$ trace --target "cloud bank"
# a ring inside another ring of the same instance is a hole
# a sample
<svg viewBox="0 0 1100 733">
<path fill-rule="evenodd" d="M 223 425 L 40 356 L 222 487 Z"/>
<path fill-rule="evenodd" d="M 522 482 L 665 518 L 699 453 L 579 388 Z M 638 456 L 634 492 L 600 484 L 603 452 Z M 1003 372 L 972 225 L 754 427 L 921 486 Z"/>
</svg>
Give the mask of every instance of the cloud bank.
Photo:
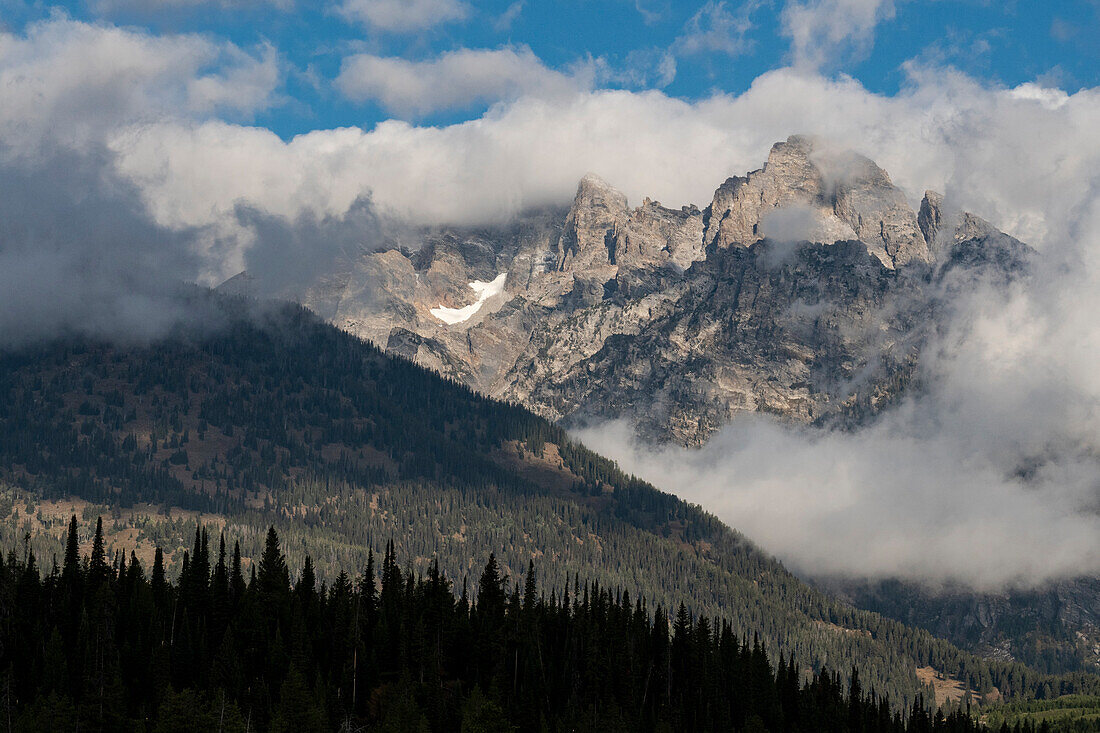
<svg viewBox="0 0 1100 733">
<path fill-rule="evenodd" d="M 225 122 L 170 119 L 112 128 L 105 138 L 117 174 L 134 185 L 153 222 L 170 230 L 219 230 L 222 244 L 207 261 L 208 280 L 236 272 L 254 241 L 236 219 L 238 203 L 291 220 L 305 214 L 342 217 L 356 201 L 368 198 L 382 215 L 419 224 L 473 224 L 504 221 L 528 207 L 569 201 L 582 174 L 594 170 L 638 201 L 647 195 L 673 206 L 708 203 L 715 187 L 729 175 L 760 167 L 771 144 L 794 131 L 812 132 L 864 153 L 888 170 L 916 205 L 926 187 L 942 191 L 962 208 L 981 215 L 1042 250 L 1050 243 L 1076 241 L 1064 228 L 1091 194 L 1100 144 L 1092 131 L 1100 111 L 1100 93 L 1087 89 L 1068 96 L 1057 106 L 1011 90 L 988 88 L 952 70 L 912 68 L 907 88 L 894 97 L 872 94 L 850 78 L 835 79 L 786 69 L 763 74 L 744 94 L 715 96 L 692 104 L 657 92 L 581 91 L 555 100 L 527 96 L 496 106 L 481 118 L 440 128 L 390 120 L 371 129 L 319 130 L 284 141 L 268 130 Z"/>
<path fill-rule="evenodd" d="M 120 128 L 154 124 L 167 119 L 203 120 L 214 114 L 243 117 L 269 104 L 278 84 L 278 63 L 272 48 L 251 50 L 193 35 L 161 37 L 104 24 L 83 23 L 60 17 L 30 26 L 23 36 L 0 32 L 0 345 L 11 345 L 67 333 L 145 339 L 195 315 L 179 286 L 205 267 L 195 243 L 195 232 L 187 227 L 171 230 L 156 225 L 142 203 L 139 189 L 118 174 L 107 142 Z"/>
<path fill-rule="evenodd" d="M 158 36 L 105 24 L 85 23 L 58 16 L 53 19 L 32 24 L 23 35 L 0 32 L 0 140 L 6 147 L 42 154 L 57 148 L 86 150 L 103 144 L 121 126 L 147 123 L 162 119 L 200 118 L 218 115 L 241 119 L 271 105 L 280 79 L 277 57 L 271 46 L 245 50 L 229 42 L 217 42 L 200 35 Z"/>
</svg>

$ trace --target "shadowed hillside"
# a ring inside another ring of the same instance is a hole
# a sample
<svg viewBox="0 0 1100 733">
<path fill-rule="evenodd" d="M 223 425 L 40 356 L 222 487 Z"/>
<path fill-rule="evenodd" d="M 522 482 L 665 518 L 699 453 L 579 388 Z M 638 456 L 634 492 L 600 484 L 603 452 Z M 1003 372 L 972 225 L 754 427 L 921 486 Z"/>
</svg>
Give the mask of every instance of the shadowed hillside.
<svg viewBox="0 0 1100 733">
<path fill-rule="evenodd" d="M 278 528 L 293 567 L 309 552 L 322 579 L 364 566 L 368 547 L 396 537 L 401 565 L 425 571 L 433 559 L 456 585 L 478 571 L 487 552 L 496 552 L 504 572 L 515 577 L 534 558 L 549 585 L 560 585 L 579 574 L 607 588 L 620 588 L 669 609 L 685 598 L 695 614 L 728 618 L 733 632 L 746 639 L 757 633 L 769 656 L 791 655 L 806 669 L 859 667 L 865 683 L 895 700 L 909 699 L 921 689 L 914 670 L 925 666 L 959 679 L 975 698 L 1098 691 L 1095 676 L 1045 677 L 1020 666 L 982 661 L 926 634 L 840 604 L 791 576 L 784 568 L 707 513 L 620 472 L 615 465 L 570 441 L 563 430 L 519 407 L 492 401 L 410 363 L 394 358 L 292 306 L 263 311 L 240 299 L 213 299 L 224 314 L 224 326 L 206 333 L 182 332 L 155 343 L 127 347 L 87 341 L 46 344 L 0 356 L 0 464 L 6 484 L 3 528 L 6 547 L 29 544 L 45 567 L 59 552 L 70 509 L 107 516 L 108 548 L 150 554 L 155 542 L 168 552 L 169 572 L 179 572 L 182 548 L 191 543 L 197 519 L 240 536 L 245 565 L 258 554 L 269 522 Z"/>
</svg>

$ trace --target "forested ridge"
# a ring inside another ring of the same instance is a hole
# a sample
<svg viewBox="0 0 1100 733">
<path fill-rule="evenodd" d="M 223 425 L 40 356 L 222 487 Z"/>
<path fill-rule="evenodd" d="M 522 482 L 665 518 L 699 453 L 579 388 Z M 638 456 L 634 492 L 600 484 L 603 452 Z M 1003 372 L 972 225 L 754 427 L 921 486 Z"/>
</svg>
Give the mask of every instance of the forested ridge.
<svg viewBox="0 0 1100 733">
<path fill-rule="evenodd" d="M 108 557 L 100 519 L 89 554 L 80 558 L 76 516 L 71 519 L 63 561 L 42 576 L 33 551 L 0 559 L 0 652 L 5 710 L 10 730 L 292 731 L 319 730 L 406 731 L 815 731 L 962 732 L 982 729 L 967 712 L 933 713 L 919 696 L 902 712 L 851 673 L 848 684 L 830 670 L 804 671 L 790 658 L 771 662 L 758 640 L 738 639 L 727 619 L 693 616 L 682 602 L 671 620 L 663 607 L 649 608 L 646 599 L 578 578 L 558 589 L 540 590 L 533 561 L 521 581 L 504 576 L 492 554 L 475 586 L 457 596 L 435 562 L 424 575 L 400 569 L 390 542 L 376 571 L 373 554 L 355 577 L 342 571 L 330 585 L 318 580 L 309 555 L 293 574 L 272 527 L 266 535 L 264 551 L 246 578 L 238 544 L 230 551 L 223 535 L 213 553 L 207 529 L 199 529 L 176 583 L 169 581 L 159 549 L 148 574 L 135 554 Z"/>
<path fill-rule="evenodd" d="M 44 563 L 61 556 L 68 515 L 45 510 L 46 503 L 81 500 L 86 519 L 104 514 L 107 545 L 144 554 L 150 567 L 153 544 L 162 547 L 167 577 L 178 576 L 196 526 L 196 511 L 239 539 L 245 567 L 261 556 L 267 526 L 275 525 L 295 567 L 311 554 L 316 575 L 332 583 L 340 574 L 365 565 L 368 549 L 382 538 L 397 537 L 401 563 L 425 574 L 434 562 L 449 578 L 474 577 L 490 551 L 505 571 L 517 575 L 535 558 L 550 589 L 579 574 L 604 588 L 629 589 L 668 609 L 683 601 L 695 616 L 726 619 L 741 639 L 758 635 L 761 648 L 774 660 L 781 654 L 807 669 L 836 668 L 844 678 L 857 665 L 866 684 L 900 702 L 922 691 L 913 670 L 926 665 L 957 678 L 978 697 L 1024 698 L 1100 692 L 1096 676 L 1043 676 L 1021 665 L 985 661 L 921 632 L 841 604 L 803 583 L 712 516 L 619 471 L 615 465 L 572 442 L 561 429 L 519 407 L 489 400 L 322 323 L 300 307 L 265 308 L 199 293 L 219 315 L 216 328 L 178 333 L 152 343 L 123 345 L 69 338 L 0 355 L 0 541 L 34 551 Z"/>
</svg>

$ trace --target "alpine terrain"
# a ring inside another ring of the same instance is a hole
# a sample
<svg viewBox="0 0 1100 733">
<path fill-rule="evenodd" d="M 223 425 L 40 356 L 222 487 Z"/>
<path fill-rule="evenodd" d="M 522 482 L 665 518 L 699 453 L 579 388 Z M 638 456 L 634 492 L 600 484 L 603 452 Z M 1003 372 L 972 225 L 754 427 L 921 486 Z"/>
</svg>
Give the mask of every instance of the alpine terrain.
<svg viewBox="0 0 1100 733">
<path fill-rule="evenodd" d="M 1026 277 L 1034 250 L 973 214 L 956 210 L 939 194 L 928 190 L 916 209 L 874 161 L 803 135 L 774 144 L 762 169 L 726 179 L 703 210 L 691 204 L 674 210 L 649 199 L 632 209 L 624 195 L 594 174 L 582 178 L 570 208 L 537 210 L 499 227 L 429 229 L 340 261 L 337 270 L 301 287 L 277 293 L 301 302 L 335 325 L 487 395 L 518 403 L 567 427 L 625 418 L 643 441 L 698 446 L 740 413 L 755 412 L 823 428 L 847 429 L 868 422 L 903 396 L 920 391 L 917 369 L 922 348 L 950 312 L 955 294 L 979 277 L 1001 284 Z M 930 593 L 913 583 L 896 582 L 897 591 L 830 578 L 827 586 L 852 602 L 929 629 L 992 658 L 1020 659 L 1050 670 L 1100 670 L 1100 636 L 1095 579 L 1084 578 L 1033 591 L 977 595 L 965 590 Z M 221 287 L 228 292 L 265 292 L 244 272 Z"/>
<path fill-rule="evenodd" d="M 763 169 L 724 181 L 708 206 L 671 209 L 649 199 L 631 209 L 625 196 L 593 174 L 582 179 L 569 210 L 540 210 L 496 228 L 425 230 L 416 245 L 361 252 L 312 284 L 282 295 L 297 299 L 335 325 L 493 397 L 514 401 L 564 424 L 627 417 L 647 440 L 699 445 L 741 411 L 760 411 L 803 423 L 842 425 L 878 412 L 904 389 L 955 271 L 977 268 L 1007 279 L 1023 271 L 1032 250 L 977 217 L 948 209 L 939 195 L 929 191 L 915 212 L 884 170 L 856 153 L 833 151 L 810 137 L 794 136 L 774 146 Z M 263 288 L 244 272 L 221 287 L 230 293 Z"/>
</svg>

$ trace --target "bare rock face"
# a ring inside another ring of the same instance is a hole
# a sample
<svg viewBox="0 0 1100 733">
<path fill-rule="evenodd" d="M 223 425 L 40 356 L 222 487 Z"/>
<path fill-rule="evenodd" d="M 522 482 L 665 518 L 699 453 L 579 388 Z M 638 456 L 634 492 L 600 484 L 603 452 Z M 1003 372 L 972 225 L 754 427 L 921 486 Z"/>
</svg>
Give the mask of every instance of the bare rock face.
<svg viewBox="0 0 1100 733">
<path fill-rule="evenodd" d="M 685 206 L 678 210 L 669 209 L 647 199 L 615 229 L 612 253 L 612 263 L 628 268 L 671 266 L 680 271 L 686 270 L 693 263 L 704 258 L 702 213 L 695 206 Z"/>
<path fill-rule="evenodd" d="M 581 180 L 560 239 L 560 256 L 558 269 L 569 271 L 588 271 L 613 265 L 613 243 L 615 231 L 626 218 L 629 212 L 626 197 L 596 175 L 588 174 Z"/>
<path fill-rule="evenodd" d="M 999 230 L 987 221 L 971 213 L 951 208 L 945 204 L 943 195 L 933 191 L 926 191 L 918 215 L 919 225 L 937 264 L 937 279 L 942 279 L 960 270 L 981 271 L 998 276 L 1003 281 L 1025 274 L 1034 253 L 1029 247 Z"/>
<path fill-rule="evenodd" d="M 838 176 L 834 192 L 833 207 L 835 215 L 854 229 L 858 238 L 867 245 L 869 251 L 888 266 L 899 266 L 914 262 L 930 262 L 932 258 L 914 212 L 909 206 L 903 193 L 893 185 L 887 173 L 867 158 L 850 153 L 827 157 L 826 170 L 832 169 Z"/>
<path fill-rule="evenodd" d="M 671 209 L 648 199 L 633 209 L 622 193 L 593 174 L 581 180 L 571 207 L 534 210 L 502 226 L 422 230 L 408 245 L 361 253 L 292 294 L 337 325 L 492 396 L 518 401 L 550 418 L 570 422 L 625 417 L 648 439 L 696 445 L 742 412 L 764 412 L 798 423 L 852 423 L 889 405 L 907 386 L 928 329 L 934 327 L 935 301 L 963 278 L 992 270 L 1008 278 L 1024 271 L 1028 249 L 975 216 L 946 209 L 942 196 L 928 192 L 917 214 L 881 168 L 858 154 L 835 150 L 810 137 L 794 136 L 773 146 L 763 169 L 725 180 L 704 212 L 691 205 Z M 226 289 L 256 289 L 259 284 L 243 276 L 226 283 Z"/>
<path fill-rule="evenodd" d="M 545 322 L 531 335 L 531 343 L 507 379 L 510 398 L 534 405 L 552 418 L 583 421 L 625 418 L 633 421 L 642 438 L 697 446 L 742 411 L 765 412 L 805 424 L 843 418 L 862 409 L 877 409 L 892 397 L 885 377 L 905 382 L 912 370 L 912 341 L 923 312 L 890 308 L 893 303 L 917 296 L 919 280 L 900 277 L 868 254 L 859 241 L 828 246 L 805 244 L 779 264 L 773 264 L 767 241 L 750 246 L 717 250 L 692 268 L 683 280 L 622 304 L 582 310 L 558 322 Z M 858 379 L 873 364 L 886 365 L 879 381 L 860 384 Z"/>
<path fill-rule="evenodd" d="M 925 192 L 918 214 L 918 225 L 924 238 L 929 245 L 933 252 L 937 249 L 934 244 L 938 238 L 939 231 L 943 223 L 943 195 L 930 190 Z"/>
<path fill-rule="evenodd" d="M 857 239 L 889 269 L 915 261 L 930 263 L 931 255 L 914 213 L 907 203 L 904 194 L 893 185 L 887 173 L 865 157 L 846 151 L 833 151 L 808 136 L 791 136 L 787 141 L 775 144 L 763 169 L 749 173 L 747 177 L 730 178 L 718 190 L 706 214 L 705 243 L 719 247 L 748 246 L 770 235 L 767 220 L 779 210 L 797 209 L 805 212 L 802 223 L 784 234 L 790 240 L 829 243 L 846 239 Z"/>
<path fill-rule="evenodd" d="M 987 221 L 969 212 L 951 209 L 945 205 L 943 195 L 933 191 L 926 191 L 918 212 L 918 222 L 920 229 L 932 252 L 936 254 L 938 259 L 942 259 L 942 253 L 950 250 L 962 242 L 995 238 L 1003 240 L 1011 239 Z"/>
</svg>

